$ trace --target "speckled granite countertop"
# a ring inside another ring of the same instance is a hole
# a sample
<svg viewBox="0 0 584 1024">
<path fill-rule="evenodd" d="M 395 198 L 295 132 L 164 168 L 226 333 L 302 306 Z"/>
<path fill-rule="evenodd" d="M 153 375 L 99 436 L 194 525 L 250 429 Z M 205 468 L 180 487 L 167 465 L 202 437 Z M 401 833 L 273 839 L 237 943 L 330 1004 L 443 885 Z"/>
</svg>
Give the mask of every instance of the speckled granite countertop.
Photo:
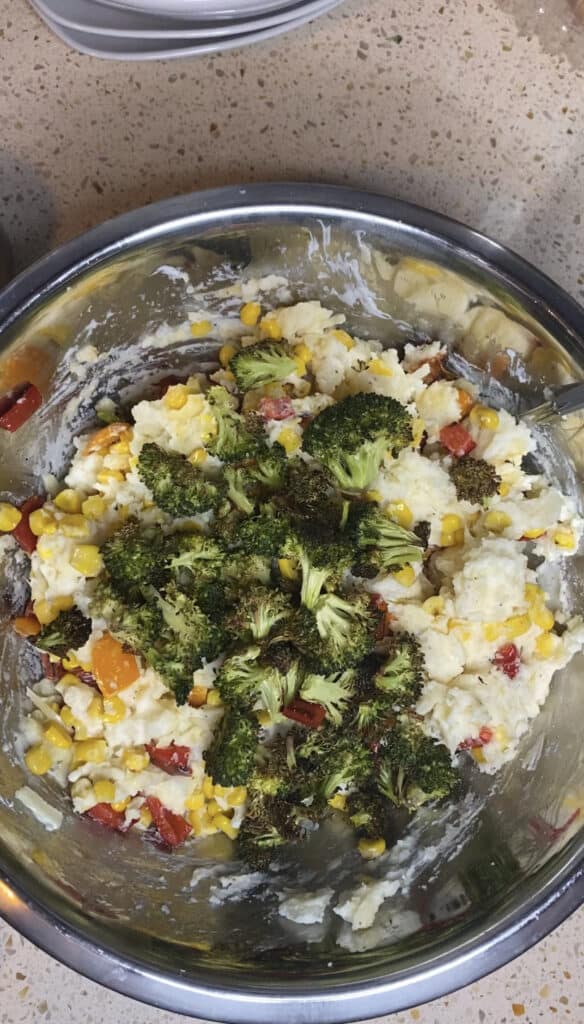
<svg viewBox="0 0 584 1024">
<path fill-rule="evenodd" d="M 159 64 L 112 64 L 81 56 L 54 38 L 23 0 L 0 0 L 0 103 L 3 145 L 0 154 L 0 225 L 12 239 L 18 268 L 53 246 L 107 217 L 152 200 L 206 186 L 254 180 L 299 179 L 345 183 L 388 193 L 436 208 L 491 234 L 533 261 L 582 300 L 584 296 L 584 238 L 580 219 L 584 189 L 584 134 L 580 125 L 584 103 L 584 40 L 561 28 L 575 0 L 555 0 L 556 16 L 536 14 L 531 0 L 415 0 L 393 7 L 389 0 L 352 0 L 309 26 L 272 42 L 220 56 Z M 512 1021 L 584 1023 L 584 914 L 582 910 L 539 946 L 503 970 L 457 994 L 392 1018 L 392 1022 L 505 1024 Z M 171 1024 L 184 1018 L 146 1008 L 78 978 L 0 924 L 0 1024 L 36 1024 L 46 1019 L 71 1024 Z"/>
</svg>

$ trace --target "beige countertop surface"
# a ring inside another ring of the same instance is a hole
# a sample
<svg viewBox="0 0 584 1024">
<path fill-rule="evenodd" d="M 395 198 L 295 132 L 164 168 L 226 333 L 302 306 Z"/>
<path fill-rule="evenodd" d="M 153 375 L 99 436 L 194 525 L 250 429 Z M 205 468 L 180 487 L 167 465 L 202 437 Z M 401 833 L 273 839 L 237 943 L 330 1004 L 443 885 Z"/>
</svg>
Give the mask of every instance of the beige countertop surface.
<svg viewBox="0 0 584 1024">
<path fill-rule="evenodd" d="M 584 193 L 584 34 L 573 30 L 581 3 L 563 0 L 540 6 L 529 0 L 411 0 L 406 4 L 383 0 L 350 0 L 328 15 L 284 37 L 222 55 L 162 63 L 108 63 L 74 53 L 56 39 L 23 0 L 0 0 L 0 225 L 11 239 L 19 269 L 58 243 L 115 214 L 156 199 L 213 185 L 260 180 L 327 181 L 381 191 L 435 208 L 488 233 L 537 264 L 582 301 L 584 297 L 584 239 L 581 222 Z M 493 975 L 449 997 L 394 1016 L 392 1022 L 509 1024 L 559 1021 L 584 1024 L 584 911 L 579 912 L 536 948 Z M 185 1018 L 148 1008 L 82 979 L 35 949 L 7 926 L 0 925 L 0 1024 L 33 1024 L 50 1020 L 65 1024 L 171 1024 Z"/>
</svg>

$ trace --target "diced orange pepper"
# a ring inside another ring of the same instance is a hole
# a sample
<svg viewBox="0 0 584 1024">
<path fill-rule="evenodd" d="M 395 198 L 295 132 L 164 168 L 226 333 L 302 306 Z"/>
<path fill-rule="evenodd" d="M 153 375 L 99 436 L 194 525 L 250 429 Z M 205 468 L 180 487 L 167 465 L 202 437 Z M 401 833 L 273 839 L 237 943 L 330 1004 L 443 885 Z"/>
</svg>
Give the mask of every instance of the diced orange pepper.
<svg viewBox="0 0 584 1024">
<path fill-rule="evenodd" d="M 29 637 L 38 635 L 40 632 L 42 627 L 35 615 L 25 615 L 14 618 L 12 625 L 14 630 L 20 637 Z"/>
<path fill-rule="evenodd" d="M 137 660 L 133 654 L 125 650 L 121 643 L 110 634 L 106 632 L 93 646 L 92 659 L 92 666 L 100 691 L 105 697 L 109 697 L 133 684 L 139 676 L 139 670 Z"/>
<path fill-rule="evenodd" d="M 120 439 L 123 434 L 131 429 L 127 423 L 115 422 L 105 426 L 92 435 L 83 450 L 83 455 L 88 455 L 97 452 L 104 451 Z"/>
<path fill-rule="evenodd" d="M 465 389 L 457 388 L 458 393 L 457 398 L 462 417 L 466 417 L 470 412 L 475 403 L 473 398 Z"/>
</svg>

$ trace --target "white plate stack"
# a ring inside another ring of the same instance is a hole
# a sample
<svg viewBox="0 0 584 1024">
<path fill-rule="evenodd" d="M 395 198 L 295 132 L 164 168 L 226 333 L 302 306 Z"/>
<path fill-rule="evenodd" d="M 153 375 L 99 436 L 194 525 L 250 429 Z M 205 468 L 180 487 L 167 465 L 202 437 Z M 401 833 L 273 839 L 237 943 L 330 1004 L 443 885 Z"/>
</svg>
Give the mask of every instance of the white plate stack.
<svg viewBox="0 0 584 1024">
<path fill-rule="evenodd" d="M 169 59 L 207 54 L 238 47 L 273 37 L 299 26 L 337 6 L 342 0 L 31 0 L 32 5 L 47 24 L 62 40 L 83 53 L 108 59 L 127 60 Z"/>
</svg>

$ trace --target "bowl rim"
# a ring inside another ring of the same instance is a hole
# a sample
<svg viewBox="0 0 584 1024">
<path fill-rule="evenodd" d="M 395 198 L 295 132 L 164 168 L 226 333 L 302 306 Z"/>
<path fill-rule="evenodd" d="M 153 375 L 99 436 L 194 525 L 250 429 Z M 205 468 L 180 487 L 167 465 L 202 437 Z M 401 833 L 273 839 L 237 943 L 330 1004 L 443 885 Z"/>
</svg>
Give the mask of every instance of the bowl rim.
<svg viewBox="0 0 584 1024">
<path fill-rule="evenodd" d="M 274 1018 L 294 1022 L 314 1021 L 316 1013 L 321 1024 L 368 1018 L 400 1010 L 440 997 L 498 968 L 537 942 L 584 902 L 584 835 L 573 837 L 566 847 L 537 873 L 542 882 L 527 877 L 517 887 L 517 899 L 493 925 L 473 925 L 467 937 L 429 958 L 420 966 L 333 987 L 311 983 L 310 988 L 274 985 L 272 989 L 198 983 L 165 971 L 153 969 L 110 948 L 100 947 L 31 894 L 18 879 L 17 865 L 0 866 L 0 914 L 24 936 L 67 966 L 121 993 L 165 1009 L 238 1024 L 271 1024 Z M 232 219 L 279 215 L 325 216 L 361 218 L 366 225 L 395 223 L 403 233 L 435 238 L 444 253 L 470 253 L 476 265 L 502 279 L 536 311 L 539 320 L 571 350 L 584 333 L 584 310 L 569 294 L 517 254 L 484 235 L 448 217 L 401 200 L 346 187 L 286 182 L 223 187 L 163 200 L 116 217 L 64 244 L 25 270 L 0 292 L 0 335 L 37 306 L 85 272 L 95 268 L 112 256 L 121 255 L 146 243 L 199 230 L 216 223 L 219 215 L 228 213 Z"/>
</svg>

